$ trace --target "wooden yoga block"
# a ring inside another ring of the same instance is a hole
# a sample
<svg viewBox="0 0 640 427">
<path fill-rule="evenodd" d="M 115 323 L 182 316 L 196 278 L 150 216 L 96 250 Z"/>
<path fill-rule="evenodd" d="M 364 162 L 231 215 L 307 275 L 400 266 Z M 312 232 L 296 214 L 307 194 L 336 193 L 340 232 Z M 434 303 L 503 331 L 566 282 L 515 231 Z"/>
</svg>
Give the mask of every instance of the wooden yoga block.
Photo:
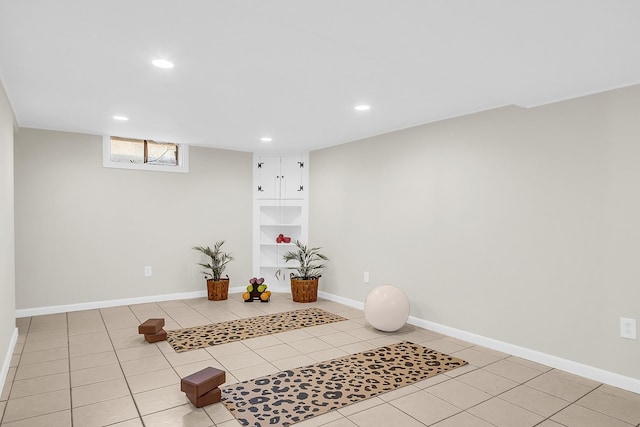
<svg viewBox="0 0 640 427">
<path fill-rule="evenodd" d="M 144 323 L 140 324 L 138 328 L 139 334 L 154 334 L 158 332 L 162 329 L 165 324 L 164 318 L 152 318 L 145 321 Z"/>
<path fill-rule="evenodd" d="M 190 395 L 194 397 L 202 396 L 213 390 L 224 383 L 226 379 L 226 375 L 225 371 L 211 367 L 208 367 L 195 373 L 181 379 L 181 391 L 185 392 L 188 396 Z"/>
<path fill-rule="evenodd" d="M 157 332 L 152 334 L 145 334 L 144 336 L 146 341 L 150 343 L 153 343 L 166 340 L 167 338 L 167 332 L 163 329 L 159 329 L 161 330 Z"/>
<path fill-rule="evenodd" d="M 187 397 L 192 403 L 192 404 L 198 408 L 215 403 L 220 402 L 221 400 L 221 390 L 217 387 L 208 392 L 201 396 L 196 396 L 186 392 Z"/>
</svg>

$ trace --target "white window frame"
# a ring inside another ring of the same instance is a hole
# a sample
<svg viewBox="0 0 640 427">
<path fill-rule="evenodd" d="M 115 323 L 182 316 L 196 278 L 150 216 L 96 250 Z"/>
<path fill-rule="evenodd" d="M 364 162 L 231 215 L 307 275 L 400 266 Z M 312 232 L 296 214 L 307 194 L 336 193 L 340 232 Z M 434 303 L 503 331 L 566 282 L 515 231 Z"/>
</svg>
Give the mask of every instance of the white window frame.
<svg viewBox="0 0 640 427">
<path fill-rule="evenodd" d="M 106 134 L 103 138 L 103 167 L 123 169 L 128 169 L 154 171 L 166 172 L 189 173 L 189 154 L 188 145 L 184 144 L 176 144 L 178 148 L 178 165 L 174 166 L 143 163 L 117 162 L 111 160 L 111 136 Z"/>
</svg>

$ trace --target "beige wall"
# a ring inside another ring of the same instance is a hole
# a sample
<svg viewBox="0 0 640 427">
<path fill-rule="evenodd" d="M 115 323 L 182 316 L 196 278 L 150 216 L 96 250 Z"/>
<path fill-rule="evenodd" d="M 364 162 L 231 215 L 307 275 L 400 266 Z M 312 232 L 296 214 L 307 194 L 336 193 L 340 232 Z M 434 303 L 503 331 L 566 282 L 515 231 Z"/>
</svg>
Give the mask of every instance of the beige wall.
<svg viewBox="0 0 640 427">
<path fill-rule="evenodd" d="M 28 129 L 20 129 L 15 145 L 16 237 L 16 308 L 22 309 L 199 291 L 207 288 L 195 262 L 205 261 L 191 248 L 195 245 L 212 245 L 217 240 L 226 240 L 225 248 L 237 257 L 227 269 L 233 287 L 243 285 L 251 274 L 252 169 L 250 153 L 194 147 L 190 148 L 190 170 L 188 174 L 102 168 L 102 140 L 100 136 Z M 153 277 L 144 277 L 144 268 L 148 265 L 153 267 Z"/>
<path fill-rule="evenodd" d="M 322 247 L 331 260 L 321 285 L 323 291 L 361 302 L 374 286 L 390 282 L 404 290 L 412 301 L 411 314 L 422 319 L 631 377 L 640 379 L 640 342 L 619 338 L 619 317 L 640 318 L 640 121 L 640 86 L 531 109 L 505 108 L 400 131 L 310 153 L 310 244 Z M 371 272 L 371 285 L 363 285 L 363 271 Z"/>
<path fill-rule="evenodd" d="M 1 82 L 0 83 L 0 369 L 8 368 L 8 364 L 4 366 L 15 328 L 15 278 L 14 259 L 15 255 L 14 246 L 14 192 L 13 183 L 14 179 L 13 156 L 13 139 L 14 119 L 12 109 Z M 0 371 L 0 391 L 4 383 L 6 371 Z"/>
</svg>

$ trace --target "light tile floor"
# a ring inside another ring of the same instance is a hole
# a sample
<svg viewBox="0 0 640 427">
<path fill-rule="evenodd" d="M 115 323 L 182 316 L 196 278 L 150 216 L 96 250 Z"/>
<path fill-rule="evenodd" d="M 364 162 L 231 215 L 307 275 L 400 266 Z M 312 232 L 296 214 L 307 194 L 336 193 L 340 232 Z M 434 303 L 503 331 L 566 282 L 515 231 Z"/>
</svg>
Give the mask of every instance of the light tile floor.
<svg viewBox="0 0 640 427">
<path fill-rule="evenodd" d="M 288 294 L 274 294 L 270 303 L 243 303 L 239 294 L 218 302 L 197 299 L 135 305 L 17 319 L 19 338 L 0 400 L 1 426 L 17 426 L 121 426 L 213 426 L 230 427 L 240 425 L 221 403 L 196 410 L 180 391 L 180 378 L 210 365 L 227 371 L 227 384 L 329 359 L 402 340 L 408 340 L 467 360 L 469 365 L 300 423 L 300 427 L 326 426 L 331 427 L 364 426 L 515 427 L 522 426 L 619 427 L 640 426 L 640 396 L 545 366 L 408 325 L 394 333 L 379 332 L 368 326 L 361 311 L 325 299 L 312 304 L 293 303 Z M 164 317 L 167 330 L 302 308 L 317 306 L 350 319 L 343 322 L 291 331 L 184 353 L 175 353 L 166 341 L 149 345 L 137 332 L 137 326 L 147 318 Z"/>
</svg>

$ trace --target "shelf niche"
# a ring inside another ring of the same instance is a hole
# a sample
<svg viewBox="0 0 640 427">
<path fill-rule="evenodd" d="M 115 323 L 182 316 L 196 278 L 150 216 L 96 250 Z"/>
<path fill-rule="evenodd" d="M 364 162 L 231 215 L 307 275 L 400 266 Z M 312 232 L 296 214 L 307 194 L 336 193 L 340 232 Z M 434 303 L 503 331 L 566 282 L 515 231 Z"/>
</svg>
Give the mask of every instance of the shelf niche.
<svg viewBox="0 0 640 427">
<path fill-rule="evenodd" d="M 264 277 L 265 281 L 273 291 L 290 292 L 289 269 L 292 265 L 285 264 L 282 258 L 283 254 L 295 248 L 294 241 L 308 242 L 308 153 L 284 156 L 254 154 L 254 220 L 253 245 L 254 249 L 253 270 L 254 277 Z M 279 234 L 290 237 L 292 243 L 276 243 Z"/>
</svg>

